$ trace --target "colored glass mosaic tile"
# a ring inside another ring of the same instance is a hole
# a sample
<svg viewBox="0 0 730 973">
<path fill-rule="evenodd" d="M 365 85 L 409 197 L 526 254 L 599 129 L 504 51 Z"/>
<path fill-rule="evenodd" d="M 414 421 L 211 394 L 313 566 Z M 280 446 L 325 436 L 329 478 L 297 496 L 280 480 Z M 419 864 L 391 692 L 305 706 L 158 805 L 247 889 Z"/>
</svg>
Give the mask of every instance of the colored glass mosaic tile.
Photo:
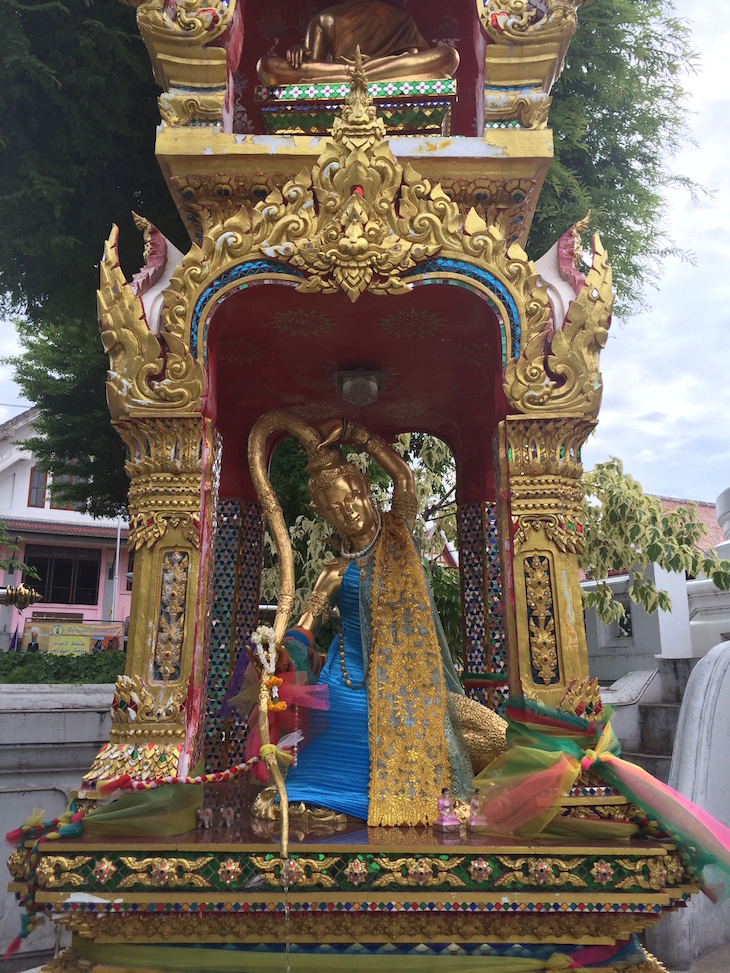
<svg viewBox="0 0 730 973">
<path fill-rule="evenodd" d="M 485 574 L 483 504 L 460 504 L 458 508 L 458 532 L 459 566 L 461 583 L 462 633 L 464 652 L 464 665 L 467 672 L 488 672 L 485 623 L 484 578 Z"/>
<path fill-rule="evenodd" d="M 261 103 L 258 108 L 267 134 L 325 134 L 330 132 L 340 109 L 340 102 L 291 102 Z M 388 135 L 432 135 L 445 136 L 450 134 L 451 102 L 429 100 L 424 102 L 410 101 L 388 103 L 382 101 L 378 103 L 379 116 L 383 119 Z"/>
<path fill-rule="evenodd" d="M 507 668 L 506 636 L 503 608 L 501 566 L 499 556 L 499 538 L 495 503 L 481 504 L 464 504 L 459 506 L 459 560 L 462 594 L 464 662 L 466 673 L 504 675 L 504 682 L 492 683 L 488 686 L 469 685 L 469 695 L 486 705 L 502 713 L 508 693 L 506 684 Z"/>
<path fill-rule="evenodd" d="M 487 503 L 485 507 L 485 550 L 486 572 L 487 632 L 490 661 L 490 671 L 494 673 L 507 673 L 506 636 L 503 607 L 503 598 L 500 553 L 500 544 L 498 528 L 496 503 Z"/>
<path fill-rule="evenodd" d="M 256 504 L 224 499 L 218 504 L 212 592 L 211 634 L 208 664 L 205 739 L 206 772 L 213 772 L 242 761 L 247 729 L 245 725 L 223 719 L 218 714 L 236 660 L 248 636 L 257 624 L 262 529 L 260 509 Z"/>
<path fill-rule="evenodd" d="M 257 101 L 309 101 L 315 99 L 332 99 L 345 100 L 350 93 L 350 84 L 346 82 L 331 82 L 325 83 L 296 84 L 267 87 L 260 86 L 256 88 L 255 95 Z M 372 82 L 368 83 L 368 91 L 372 98 L 410 97 L 417 95 L 457 95 L 457 82 L 453 79 L 425 79 L 423 80 L 403 80 Z"/>
</svg>

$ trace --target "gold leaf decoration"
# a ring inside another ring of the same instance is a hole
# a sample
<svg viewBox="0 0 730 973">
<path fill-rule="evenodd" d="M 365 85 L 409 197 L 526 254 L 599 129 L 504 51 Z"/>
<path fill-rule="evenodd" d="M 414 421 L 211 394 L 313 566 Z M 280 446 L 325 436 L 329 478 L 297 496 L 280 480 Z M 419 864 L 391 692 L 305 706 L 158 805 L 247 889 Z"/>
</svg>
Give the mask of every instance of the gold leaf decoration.
<svg viewBox="0 0 730 973">
<path fill-rule="evenodd" d="M 92 857 L 83 855 L 69 856 L 50 855 L 41 856 L 36 868 L 36 880 L 39 888 L 52 889 L 67 886 L 77 887 L 86 883 L 84 877 L 75 873 L 90 861 Z"/>
<path fill-rule="evenodd" d="M 452 887 L 462 887 L 466 884 L 456 875 L 452 874 L 452 870 L 463 864 L 463 857 L 446 860 L 436 857 L 420 856 L 394 859 L 380 858 L 376 860 L 382 872 L 373 883 L 373 888 L 380 888 L 394 884 L 405 887 L 412 887 L 416 885 L 424 887 L 432 887 L 440 885 L 448 885 Z"/>
<path fill-rule="evenodd" d="M 102 342 L 110 360 L 107 384 L 107 393 L 110 412 L 113 419 L 123 418 L 133 408 L 153 406 L 156 412 L 193 411 L 198 409 L 204 386 L 203 369 L 193 358 L 184 342 L 177 335 L 161 333 L 160 337 L 167 349 L 164 355 L 159 341 L 149 329 L 141 300 L 133 293 L 120 268 L 118 256 L 118 228 L 114 225 L 104 248 L 104 257 L 100 268 L 101 286 L 97 294 L 98 311 Z"/>
<path fill-rule="evenodd" d="M 137 885 L 160 888 L 177 888 L 183 886 L 198 888 L 208 888 L 211 884 L 205 877 L 197 873 L 210 863 L 212 856 L 203 856 L 191 861 L 184 858 L 163 858 L 159 857 L 136 859 L 129 857 L 121 857 L 121 862 L 132 874 L 125 876 L 118 884 L 119 889 L 127 889 Z"/>
<path fill-rule="evenodd" d="M 570 886 L 576 888 L 586 888 L 588 883 L 575 874 L 575 870 L 584 865 L 585 859 L 581 858 L 564 859 L 556 858 L 523 857 L 515 859 L 497 855 L 498 862 L 508 868 L 495 883 L 495 887 L 503 887 L 514 884 L 525 887 L 540 887 Z"/>
<path fill-rule="evenodd" d="M 288 883 L 290 887 L 309 887 L 332 888 L 337 885 L 336 880 L 326 872 L 341 862 L 338 856 L 326 856 L 320 859 L 298 857 L 287 859 L 288 877 Z M 282 862 L 280 857 L 267 858 L 263 856 L 251 856 L 251 863 L 259 869 L 259 877 L 270 885 L 279 887 L 284 885 L 282 873 Z"/>
<path fill-rule="evenodd" d="M 602 383 L 599 367 L 600 352 L 606 344 L 613 303 L 612 276 L 606 252 L 601 243 L 599 234 L 593 236 L 593 262 L 584 285 L 576 299 L 571 301 L 563 325 L 551 334 L 544 326 L 539 329 L 525 328 L 523 351 L 519 358 L 508 362 L 504 376 L 504 391 L 512 408 L 526 415 L 576 416 L 595 417 L 599 411 L 602 393 Z"/>
<path fill-rule="evenodd" d="M 412 285 L 403 275 L 437 254 L 465 261 L 490 271 L 508 287 L 523 327 L 532 333 L 546 328 L 551 313 L 544 287 L 538 287 L 535 267 L 517 243 L 507 248 L 502 230 L 495 224 L 489 226 L 473 206 L 467 212 L 440 187 L 421 176 L 411 165 L 401 166 L 384 140 L 385 129 L 368 93 L 365 76 L 360 67 L 355 73 L 347 101 L 311 173 L 306 168 L 253 206 L 253 198 L 246 197 L 201 211 L 203 234 L 200 244 L 194 244 L 171 279 L 161 317 L 163 332 L 188 341 L 194 307 L 206 287 L 223 272 L 261 253 L 280 262 L 282 276 L 291 268 L 305 277 L 290 276 L 302 293 L 333 293 L 343 290 L 353 302 L 366 290 L 378 294 L 406 293 Z M 512 189 L 519 194 L 528 190 L 517 184 Z"/>
</svg>

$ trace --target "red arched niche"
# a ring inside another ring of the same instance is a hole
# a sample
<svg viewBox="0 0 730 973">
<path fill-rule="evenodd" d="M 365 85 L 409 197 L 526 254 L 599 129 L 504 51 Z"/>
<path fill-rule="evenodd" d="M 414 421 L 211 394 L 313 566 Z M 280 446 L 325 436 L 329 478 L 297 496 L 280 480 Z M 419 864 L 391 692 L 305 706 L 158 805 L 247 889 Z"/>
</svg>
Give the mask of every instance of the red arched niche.
<svg viewBox="0 0 730 973">
<path fill-rule="evenodd" d="M 402 431 L 424 431 L 439 437 L 449 445 L 456 459 L 459 503 L 474 503 L 495 497 L 491 439 L 496 424 L 506 414 L 502 383 L 502 346 L 498 319 L 484 299 L 465 288 L 445 283 L 416 287 L 406 295 L 384 297 L 366 291 L 354 304 L 342 293 L 303 295 L 290 286 L 267 283 L 231 293 L 212 313 L 207 329 L 207 385 L 204 410 L 223 436 L 220 496 L 255 499 L 247 464 L 247 436 L 258 416 L 271 409 L 291 409 L 310 421 L 343 414 L 390 438 Z M 384 383 L 376 403 L 360 408 L 344 403 L 336 384 L 336 373 L 360 369 L 378 373 Z"/>
</svg>

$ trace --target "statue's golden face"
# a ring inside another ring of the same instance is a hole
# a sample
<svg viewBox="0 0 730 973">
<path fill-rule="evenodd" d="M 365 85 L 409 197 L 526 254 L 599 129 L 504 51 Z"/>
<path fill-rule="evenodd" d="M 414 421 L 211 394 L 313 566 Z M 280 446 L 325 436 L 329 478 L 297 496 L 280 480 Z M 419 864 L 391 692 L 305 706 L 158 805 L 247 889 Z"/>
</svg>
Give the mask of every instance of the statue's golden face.
<svg viewBox="0 0 730 973">
<path fill-rule="evenodd" d="M 315 501 L 318 510 L 327 521 L 344 538 L 351 540 L 362 538 L 369 539 L 377 527 L 377 518 L 363 478 L 352 474 L 342 476 L 332 484 L 318 492 Z"/>
</svg>

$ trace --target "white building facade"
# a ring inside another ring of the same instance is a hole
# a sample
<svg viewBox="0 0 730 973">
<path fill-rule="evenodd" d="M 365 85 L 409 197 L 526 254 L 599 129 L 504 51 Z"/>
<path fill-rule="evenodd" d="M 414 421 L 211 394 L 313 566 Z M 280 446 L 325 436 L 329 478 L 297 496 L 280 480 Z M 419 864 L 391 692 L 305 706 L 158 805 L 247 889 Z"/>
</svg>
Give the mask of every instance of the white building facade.
<svg viewBox="0 0 730 973">
<path fill-rule="evenodd" d="M 128 622 L 131 597 L 131 583 L 127 577 L 133 567 L 127 549 L 127 521 L 93 517 L 51 497 L 51 477 L 35 461 L 34 455 L 19 445 L 33 434 L 33 422 L 38 410 L 30 409 L 0 426 L 0 519 L 5 522 L 11 539 L 18 545 L 17 559 L 35 567 L 41 580 L 26 579 L 42 595 L 43 601 L 21 612 L 10 606 L 0 607 L 0 652 L 27 643 L 33 623 L 59 617 L 70 622 Z M 21 581 L 17 571 L 0 572 L 0 585 L 15 585 Z"/>
</svg>

